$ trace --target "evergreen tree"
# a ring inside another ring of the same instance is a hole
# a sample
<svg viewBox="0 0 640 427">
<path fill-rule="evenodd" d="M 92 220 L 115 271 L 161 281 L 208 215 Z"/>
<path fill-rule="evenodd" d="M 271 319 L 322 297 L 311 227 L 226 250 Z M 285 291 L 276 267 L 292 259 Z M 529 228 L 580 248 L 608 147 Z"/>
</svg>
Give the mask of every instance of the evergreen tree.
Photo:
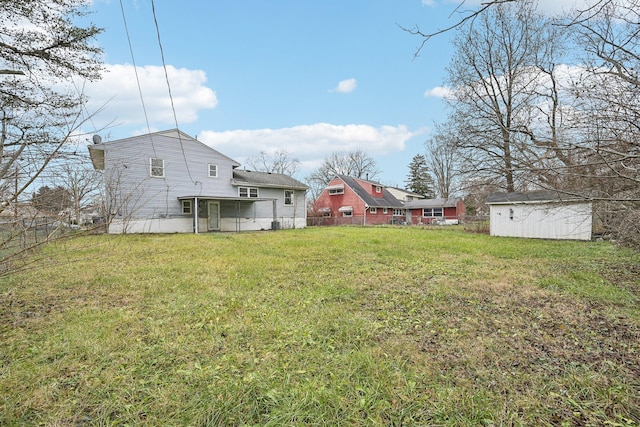
<svg viewBox="0 0 640 427">
<path fill-rule="evenodd" d="M 46 185 L 39 188 L 37 192 L 32 197 L 32 204 L 37 210 L 44 213 L 57 215 L 62 211 L 72 206 L 71 193 L 62 187 L 58 186 L 52 188 Z"/>
<path fill-rule="evenodd" d="M 429 198 L 434 198 L 434 183 L 429 170 L 425 156 L 421 154 L 416 154 L 409 165 L 409 174 L 406 183 L 406 189 L 415 193 L 423 195 Z"/>
</svg>

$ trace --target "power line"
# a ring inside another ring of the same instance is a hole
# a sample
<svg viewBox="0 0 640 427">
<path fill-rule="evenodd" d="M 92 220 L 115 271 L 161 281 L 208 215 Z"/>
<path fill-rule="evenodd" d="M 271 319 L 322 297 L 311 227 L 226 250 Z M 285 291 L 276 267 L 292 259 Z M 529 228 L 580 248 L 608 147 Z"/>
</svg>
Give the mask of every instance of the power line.
<svg viewBox="0 0 640 427">
<path fill-rule="evenodd" d="M 149 134 L 151 136 L 151 130 L 150 126 L 147 112 L 142 91 L 136 63 L 131 41 L 122 0 L 119 1 L 120 4 L 122 16 L 129 48 L 135 75 L 140 98 L 147 127 Z M 152 149 L 154 153 L 154 157 L 156 157 L 155 148 L 153 142 L 153 138 L 150 136 L 151 141 Z"/>
<path fill-rule="evenodd" d="M 156 29 L 157 36 L 165 78 L 167 84 L 171 107 L 173 114 L 175 125 L 178 132 L 178 137 L 181 149 L 187 172 L 191 181 L 195 184 L 190 172 L 189 166 L 184 149 L 183 143 L 180 132 L 172 94 L 171 87 L 169 80 L 167 69 L 165 61 L 164 51 L 160 35 L 160 32 L 155 9 L 155 4 L 154 0 L 151 0 L 152 12 Z"/>
</svg>

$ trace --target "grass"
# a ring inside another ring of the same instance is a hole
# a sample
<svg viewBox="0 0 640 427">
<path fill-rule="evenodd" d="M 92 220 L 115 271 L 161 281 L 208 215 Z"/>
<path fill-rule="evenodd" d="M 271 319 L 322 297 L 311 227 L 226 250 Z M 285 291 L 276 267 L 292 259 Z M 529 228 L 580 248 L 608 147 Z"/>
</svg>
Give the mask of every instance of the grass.
<svg viewBox="0 0 640 427">
<path fill-rule="evenodd" d="M 592 425 L 631 426 L 640 424 L 640 255 L 602 242 L 561 242 L 487 237 L 455 229 L 375 228 L 343 227 L 235 234 L 90 236 L 45 246 L 48 267 L 19 273 L 0 281 L 0 425 L 92 426 L 341 425 L 355 426 L 464 425 Z"/>
</svg>

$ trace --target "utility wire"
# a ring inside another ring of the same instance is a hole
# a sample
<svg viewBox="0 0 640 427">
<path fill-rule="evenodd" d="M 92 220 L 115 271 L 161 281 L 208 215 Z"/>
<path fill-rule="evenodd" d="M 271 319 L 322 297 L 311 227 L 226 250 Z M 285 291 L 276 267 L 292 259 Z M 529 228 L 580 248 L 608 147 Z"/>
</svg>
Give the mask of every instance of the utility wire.
<svg viewBox="0 0 640 427">
<path fill-rule="evenodd" d="M 175 124 L 181 149 L 187 172 L 191 181 L 195 184 L 195 182 L 190 172 L 189 166 L 184 149 L 183 143 L 180 132 L 179 128 L 178 121 L 173 98 L 167 70 L 162 42 L 161 40 L 159 27 L 155 9 L 155 4 L 154 0 L 151 0 L 152 12 L 156 29 L 157 36 L 161 57 L 163 67 L 165 75 L 165 79 L 167 84 L 171 107 L 173 114 Z"/>
<path fill-rule="evenodd" d="M 155 157 L 157 156 L 153 142 L 153 138 L 151 135 L 151 130 L 150 126 L 147 112 L 142 91 L 141 86 L 134 55 L 130 36 L 127 23 L 124 9 L 122 0 L 119 1 L 127 39 L 135 75 L 143 110 L 148 131 L 150 136 L 152 149 Z"/>
</svg>

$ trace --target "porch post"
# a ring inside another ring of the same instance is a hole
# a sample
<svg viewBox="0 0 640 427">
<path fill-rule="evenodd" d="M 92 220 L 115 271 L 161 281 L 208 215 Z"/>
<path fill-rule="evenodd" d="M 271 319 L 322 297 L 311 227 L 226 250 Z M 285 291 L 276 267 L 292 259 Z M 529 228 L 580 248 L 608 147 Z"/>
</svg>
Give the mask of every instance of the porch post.
<svg viewBox="0 0 640 427">
<path fill-rule="evenodd" d="M 278 229 L 277 222 L 277 200 L 275 199 L 273 201 L 272 199 L 273 212 L 272 230 L 276 230 Z"/>
<path fill-rule="evenodd" d="M 196 197 L 194 197 L 194 205 L 193 209 L 194 213 L 194 225 L 195 223 L 194 230 L 195 234 L 197 234 L 199 233 L 198 216 L 198 198 Z"/>
</svg>

